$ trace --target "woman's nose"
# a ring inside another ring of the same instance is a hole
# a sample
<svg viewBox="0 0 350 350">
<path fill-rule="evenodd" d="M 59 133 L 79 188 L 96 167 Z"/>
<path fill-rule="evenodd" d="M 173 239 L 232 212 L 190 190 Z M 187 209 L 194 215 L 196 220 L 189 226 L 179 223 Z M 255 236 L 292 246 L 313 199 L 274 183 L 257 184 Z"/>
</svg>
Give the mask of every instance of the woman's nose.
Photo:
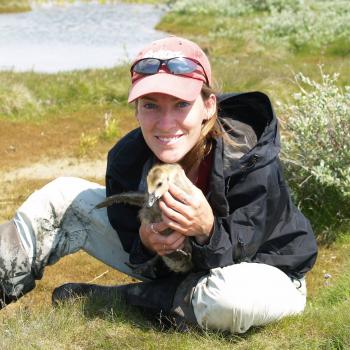
<svg viewBox="0 0 350 350">
<path fill-rule="evenodd" d="M 168 130 L 177 124 L 173 114 L 172 115 L 171 110 L 167 109 L 165 110 L 163 110 L 162 113 L 160 113 L 157 123 L 157 127 L 161 129 Z"/>
</svg>

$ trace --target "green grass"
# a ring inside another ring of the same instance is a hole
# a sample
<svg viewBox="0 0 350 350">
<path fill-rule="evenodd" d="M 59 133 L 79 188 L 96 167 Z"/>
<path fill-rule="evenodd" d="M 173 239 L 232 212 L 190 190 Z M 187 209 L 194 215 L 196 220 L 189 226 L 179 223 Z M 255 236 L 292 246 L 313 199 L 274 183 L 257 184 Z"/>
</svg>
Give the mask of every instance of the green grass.
<svg viewBox="0 0 350 350">
<path fill-rule="evenodd" d="M 348 349 L 350 345 L 350 292 L 348 287 L 350 283 L 350 258 L 346 253 L 350 247 L 350 237 L 345 237 L 326 250 L 322 248 L 320 259 L 325 259 L 313 273 L 310 283 L 315 283 L 314 279 L 318 279 L 319 286 L 317 290 L 311 285 L 312 292 L 308 299 L 308 305 L 303 315 L 286 318 L 276 323 L 263 327 L 253 329 L 243 335 L 234 335 L 220 332 L 192 330 L 188 333 L 180 333 L 175 330 L 164 329 L 161 324 L 153 323 L 142 316 L 139 312 L 122 305 L 116 300 L 81 299 L 53 309 L 49 306 L 42 306 L 33 312 L 26 308 L 18 308 L 13 312 L 6 315 L 0 313 L 0 349 L 80 349 L 126 349 L 214 349 L 285 349 L 297 350 L 314 349 Z M 327 268 L 324 262 L 330 258 L 337 266 L 329 280 L 324 280 L 322 268 Z"/>
<path fill-rule="evenodd" d="M 54 115 L 56 116 L 91 108 L 94 109 L 103 106 L 110 108 L 118 107 L 119 110 L 127 108 L 127 97 L 129 81 L 129 75 L 127 66 L 106 70 L 96 70 L 78 71 L 70 73 L 51 74 L 38 74 L 31 72 L 26 73 L 0 72 L 0 118 L 16 120 L 34 121 L 43 118 L 49 118 Z"/>
</svg>

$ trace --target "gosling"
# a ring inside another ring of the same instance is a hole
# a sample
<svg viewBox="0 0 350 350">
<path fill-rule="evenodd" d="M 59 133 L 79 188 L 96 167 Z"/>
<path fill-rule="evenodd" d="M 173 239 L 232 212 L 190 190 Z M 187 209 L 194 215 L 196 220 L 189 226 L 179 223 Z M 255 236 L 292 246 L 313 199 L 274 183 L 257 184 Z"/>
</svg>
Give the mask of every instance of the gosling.
<svg viewBox="0 0 350 350">
<path fill-rule="evenodd" d="M 147 185 L 148 189 L 147 194 L 139 192 L 129 192 L 113 195 L 97 205 L 96 208 L 100 208 L 107 207 L 115 203 L 125 203 L 142 207 L 139 213 L 140 222 L 148 224 L 162 222 L 162 214 L 159 205 L 159 200 L 169 189 L 171 183 L 175 184 L 187 193 L 190 187 L 185 179 L 185 175 L 181 166 L 177 164 L 160 164 L 153 167 L 148 174 L 147 179 Z M 175 251 L 167 255 L 161 257 L 164 262 L 169 269 L 177 273 L 185 273 L 189 271 L 193 268 L 192 259 L 192 248 L 188 237 L 184 242 L 184 248 Z M 164 235 L 169 235 L 173 231 L 168 228 L 160 233 Z M 142 272 L 142 270 L 138 270 L 137 272 Z"/>
</svg>

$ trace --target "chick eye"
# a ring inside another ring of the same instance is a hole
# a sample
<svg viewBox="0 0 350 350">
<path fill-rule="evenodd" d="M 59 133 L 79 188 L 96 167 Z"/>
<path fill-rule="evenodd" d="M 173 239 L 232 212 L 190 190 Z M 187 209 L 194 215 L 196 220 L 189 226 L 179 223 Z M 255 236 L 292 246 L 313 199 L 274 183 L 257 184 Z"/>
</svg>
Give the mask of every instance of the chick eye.
<svg viewBox="0 0 350 350">
<path fill-rule="evenodd" d="M 161 187 L 162 186 L 162 182 L 160 182 L 157 184 L 157 188 Z"/>
</svg>

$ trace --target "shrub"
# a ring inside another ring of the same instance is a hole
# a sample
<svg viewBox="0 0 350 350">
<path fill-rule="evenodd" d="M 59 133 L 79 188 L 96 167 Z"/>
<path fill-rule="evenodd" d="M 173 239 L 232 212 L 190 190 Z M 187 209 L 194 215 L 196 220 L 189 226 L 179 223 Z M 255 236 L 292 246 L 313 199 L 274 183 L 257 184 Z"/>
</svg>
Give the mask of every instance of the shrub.
<svg viewBox="0 0 350 350">
<path fill-rule="evenodd" d="M 215 0 L 217 1 L 207 0 L 196 1 L 188 0 L 177 0 L 173 5 L 171 10 L 177 13 L 184 15 L 209 15 L 216 16 L 233 17 L 245 14 L 253 11 L 252 7 L 249 3 L 249 1 L 229 0 Z"/>
<path fill-rule="evenodd" d="M 172 5 L 172 11 L 180 15 L 200 15 L 211 16 L 215 25 L 210 31 L 211 38 L 222 37 L 227 37 L 234 39 L 243 35 L 237 28 L 237 17 L 244 18 L 248 17 L 251 24 L 250 29 L 259 42 L 266 45 L 283 46 L 295 51 L 314 50 L 318 51 L 322 50 L 337 55 L 350 55 L 350 7 L 348 1 L 340 0 L 243 0 L 203 0 L 199 1 L 179 0 Z"/>
<path fill-rule="evenodd" d="M 296 6 L 285 6 L 284 8 L 277 6 L 271 6 L 269 16 L 259 18 L 256 23 L 259 28 L 259 40 L 264 43 L 274 43 L 278 45 L 283 44 L 297 50 L 302 50 L 306 48 L 326 49 L 329 48 L 333 53 L 342 54 L 348 54 L 350 41 L 350 8 L 348 2 L 340 0 L 336 1 L 325 1 L 314 0 L 307 4 Z M 335 45 L 340 47 L 332 47 Z"/>
<path fill-rule="evenodd" d="M 190 0 L 176 0 L 172 7 L 172 10 L 178 13 L 186 15 L 187 14 L 199 14 L 230 17 L 234 17 L 263 11 L 270 12 L 274 10 L 281 11 L 285 9 L 298 9 L 302 4 L 302 0 L 229 0 L 215 0 L 217 1 L 207 0 L 196 1 Z"/>
<path fill-rule="evenodd" d="M 280 12 L 285 10 L 288 9 L 296 10 L 301 8 L 303 4 L 303 0 L 245 0 L 245 2 L 249 3 L 249 4 L 253 10 L 258 11 L 265 11 L 269 12 L 276 11 Z"/>
<path fill-rule="evenodd" d="M 344 91 L 336 85 L 338 74 L 331 76 L 323 73 L 321 69 L 322 82 L 317 82 L 300 73 L 295 76 L 295 80 L 299 88 L 299 92 L 294 95 L 295 103 L 280 107 L 286 118 L 284 127 L 282 157 L 284 161 L 288 178 L 297 201 L 302 210 L 309 216 L 321 239 L 328 240 L 333 239 L 337 228 L 349 223 L 350 211 L 350 86 L 345 86 Z"/>
</svg>

